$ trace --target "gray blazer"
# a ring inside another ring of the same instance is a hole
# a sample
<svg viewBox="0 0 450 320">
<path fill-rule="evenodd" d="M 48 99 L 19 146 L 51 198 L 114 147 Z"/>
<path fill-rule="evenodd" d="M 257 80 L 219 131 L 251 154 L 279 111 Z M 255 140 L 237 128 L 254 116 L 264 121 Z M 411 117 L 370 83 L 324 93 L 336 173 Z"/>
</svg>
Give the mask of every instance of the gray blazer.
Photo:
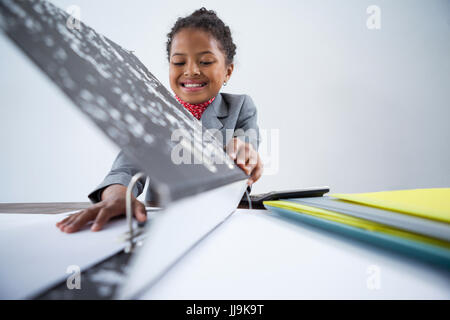
<svg viewBox="0 0 450 320">
<path fill-rule="evenodd" d="M 225 146 L 233 136 L 237 137 L 252 144 L 257 151 L 260 141 L 259 129 L 257 125 L 257 110 L 250 96 L 225 93 L 219 93 L 213 102 L 203 113 L 201 119 L 202 124 L 205 129 L 218 129 L 224 139 L 220 142 Z M 127 158 L 125 154 L 121 151 L 116 158 L 110 171 L 98 187 L 88 195 L 89 199 L 94 203 L 101 201 L 100 195 L 104 188 L 112 184 L 120 184 L 128 187 L 131 177 L 140 171 Z M 136 184 L 133 193 L 135 197 L 139 196 L 143 191 L 145 184 L 145 180 L 140 179 Z M 149 187 L 144 201 L 150 201 L 151 196 Z M 235 133 L 231 136 L 226 134 L 228 129 Z M 246 134 L 253 130 L 254 134 Z"/>
</svg>

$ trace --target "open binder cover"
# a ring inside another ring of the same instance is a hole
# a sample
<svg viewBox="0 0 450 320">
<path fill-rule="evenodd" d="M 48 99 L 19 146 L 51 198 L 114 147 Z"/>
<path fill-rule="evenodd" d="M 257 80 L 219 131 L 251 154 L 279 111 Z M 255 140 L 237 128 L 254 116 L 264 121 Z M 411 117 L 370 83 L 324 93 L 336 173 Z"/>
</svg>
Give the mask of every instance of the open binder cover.
<svg viewBox="0 0 450 320">
<path fill-rule="evenodd" d="M 22 1 L 0 0 L 0 27 L 6 34 L 73 102 L 90 119 L 151 179 L 151 188 L 155 195 L 155 200 L 163 204 L 247 178 L 243 171 L 239 169 L 224 151 L 222 143 L 206 132 L 199 121 L 193 117 L 147 69 L 133 54 L 84 24 L 76 22 L 64 11 L 46 1 Z M 173 151 L 175 156 L 189 156 L 190 163 L 176 164 L 172 159 Z"/>
</svg>

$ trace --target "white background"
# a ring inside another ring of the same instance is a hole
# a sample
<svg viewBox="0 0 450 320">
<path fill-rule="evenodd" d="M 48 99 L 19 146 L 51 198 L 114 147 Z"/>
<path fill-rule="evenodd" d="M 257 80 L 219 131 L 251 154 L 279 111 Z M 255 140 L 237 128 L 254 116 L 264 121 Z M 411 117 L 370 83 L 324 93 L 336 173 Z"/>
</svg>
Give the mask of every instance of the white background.
<svg viewBox="0 0 450 320">
<path fill-rule="evenodd" d="M 328 184 L 333 192 L 363 192 L 409 188 L 450 186 L 450 53 L 450 1 L 298 1 L 114 1 L 98 0 L 94 1 L 54 0 L 61 9 L 73 5 L 81 7 L 81 20 L 122 46 L 133 51 L 168 89 L 168 65 L 165 48 L 166 35 L 179 16 L 184 16 L 202 6 L 215 10 L 231 29 L 237 48 L 234 74 L 224 92 L 250 94 L 258 107 L 260 129 L 279 129 L 279 167 L 277 173 L 263 176 L 254 186 L 253 193 Z M 0 34 L 0 202 L 87 201 L 87 194 L 104 178 L 119 150 L 78 111 L 68 99 L 26 58 L 4 36 Z M 368 6 L 374 4 L 381 8 L 381 30 L 369 30 L 366 25 Z"/>
</svg>

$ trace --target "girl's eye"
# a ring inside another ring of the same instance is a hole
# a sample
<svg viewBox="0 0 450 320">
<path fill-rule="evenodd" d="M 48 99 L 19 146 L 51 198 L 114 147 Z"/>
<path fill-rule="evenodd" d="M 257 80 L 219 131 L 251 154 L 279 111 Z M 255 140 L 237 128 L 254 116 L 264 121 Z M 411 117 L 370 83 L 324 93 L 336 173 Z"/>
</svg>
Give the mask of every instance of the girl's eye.
<svg viewBox="0 0 450 320">
<path fill-rule="evenodd" d="M 173 65 L 178 66 L 184 65 L 186 63 L 182 62 L 173 62 Z M 209 65 L 213 63 L 214 62 L 205 61 L 204 62 L 200 62 L 200 64 L 207 65 Z"/>
</svg>

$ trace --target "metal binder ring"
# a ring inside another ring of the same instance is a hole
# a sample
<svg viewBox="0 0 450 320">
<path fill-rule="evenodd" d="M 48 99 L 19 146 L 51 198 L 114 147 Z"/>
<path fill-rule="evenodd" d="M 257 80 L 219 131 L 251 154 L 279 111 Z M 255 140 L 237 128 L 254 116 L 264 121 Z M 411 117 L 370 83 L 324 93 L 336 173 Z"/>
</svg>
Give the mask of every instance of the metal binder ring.
<svg viewBox="0 0 450 320">
<path fill-rule="evenodd" d="M 135 236 L 133 227 L 132 222 L 133 213 L 132 210 L 132 191 L 135 185 L 139 179 L 145 176 L 144 172 L 139 172 L 133 176 L 127 188 L 126 195 L 126 216 L 129 229 L 129 244 L 127 248 L 126 247 L 126 252 L 131 252 L 134 248 L 135 244 L 134 239 Z"/>
</svg>

